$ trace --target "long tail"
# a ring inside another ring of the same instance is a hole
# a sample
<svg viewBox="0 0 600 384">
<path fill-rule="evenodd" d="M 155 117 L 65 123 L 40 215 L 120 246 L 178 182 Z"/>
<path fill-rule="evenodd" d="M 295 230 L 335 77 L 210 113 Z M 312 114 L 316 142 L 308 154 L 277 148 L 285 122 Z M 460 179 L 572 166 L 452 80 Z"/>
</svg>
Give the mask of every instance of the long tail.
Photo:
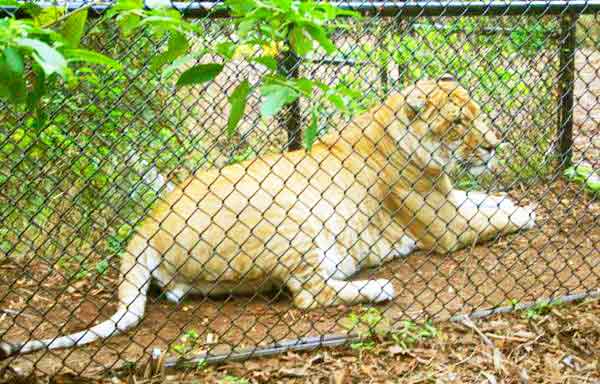
<svg viewBox="0 0 600 384">
<path fill-rule="evenodd" d="M 148 288 L 150 283 L 151 273 L 156 266 L 153 262 L 152 251 L 148 249 L 145 240 L 137 236 L 132 239 L 128 249 L 132 250 L 132 254 L 126 254 L 121 265 L 121 274 L 118 298 L 120 303 L 117 312 L 107 320 L 86 330 L 68 335 L 44 340 L 34 340 L 22 343 L 12 344 L 0 342 L 0 361 L 15 354 L 24 354 L 43 349 L 54 349 L 80 346 L 121 333 L 138 324 L 144 314 Z M 138 255 L 136 259 L 133 255 Z"/>
</svg>

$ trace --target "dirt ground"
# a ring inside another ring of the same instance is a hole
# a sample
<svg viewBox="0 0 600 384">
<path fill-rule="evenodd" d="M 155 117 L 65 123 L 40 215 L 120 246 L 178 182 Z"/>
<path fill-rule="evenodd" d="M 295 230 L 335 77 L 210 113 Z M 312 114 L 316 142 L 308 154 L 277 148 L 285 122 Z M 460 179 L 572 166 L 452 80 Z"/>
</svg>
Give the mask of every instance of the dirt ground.
<svg viewBox="0 0 600 384">
<path fill-rule="evenodd" d="M 369 346 L 354 344 L 350 347 L 324 348 L 308 352 L 288 352 L 272 357 L 255 359 L 244 362 L 232 362 L 211 366 L 203 366 L 192 369 L 166 369 L 160 364 L 141 363 L 137 368 L 119 372 L 105 372 L 86 378 L 66 373 L 52 379 L 21 377 L 7 369 L 0 377 L 1 384 L 84 383 L 134 383 L 138 384 L 179 383 L 199 384 L 302 383 L 346 384 L 353 383 L 480 383 L 484 384 L 507 383 L 559 383 L 600 384 L 600 300 L 596 299 L 577 303 L 548 307 L 543 310 L 498 315 L 486 319 L 456 323 L 448 322 L 436 324 L 436 336 L 420 340 L 404 349 L 388 338 L 375 337 Z"/>
<path fill-rule="evenodd" d="M 517 187 L 509 194 L 523 204 L 537 202 L 538 228 L 500 239 L 446 256 L 418 252 L 373 271 L 365 271 L 360 277 L 383 277 L 392 279 L 400 296 L 392 302 L 378 307 L 391 322 L 407 319 L 443 319 L 455 314 L 507 304 L 594 290 L 600 288 L 600 203 L 576 185 L 556 179 L 534 187 Z M 230 346 L 243 347 L 268 344 L 278 340 L 343 332 L 338 321 L 358 309 L 341 306 L 324 310 L 302 311 L 291 308 L 289 297 L 283 292 L 271 296 L 229 297 L 221 300 L 198 297 L 188 299 L 177 307 L 155 296 L 150 299 L 145 320 L 137 327 L 124 335 L 74 350 L 36 353 L 10 361 L 12 369 L 22 373 L 52 374 L 66 372 L 96 376 L 100 369 L 119 366 L 128 361 L 136 361 L 154 347 L 166 350 L 187 330 L 197 331 L 202 341 L 201 350 L 217 353 L 228 350 Z M 580 373 L 574 371 L 568 382 L 593 382 L 600 378 L 586 367 L 594 362 L 598 369 L 598 326 L 600 315 L 596 302 L 574 310 L 581 318 L 566 312 L 543 325 L 526 324 L 522 332 L 535 332 L 535 336 L 505 334 L 493 339 L 510 361 L 498 368 L 487 357 L 490 346 L 480 340 L 477 332 L 446 326 L 456 339 L 444 341 L 450 345 L 439 350 L 447 357 L 438 356 L 435 348 L 428 348 L 408 354 L 387 353 L 385 342 L 379 350 L 358 356 L 350 350 L 321 351 L 320 364 L 313 361 L 318 355 L 285 355 L 275 360 L 312 362 L 309 368 L 320 366 L 311 381 L 330 376 L 335 383 L 337 375 L 359 378 L 355 382 L 377 382 L 382 374 L 415 374 L 413 382 L 428 382 L 428 375 L 451 375 L 450 366 L 471 367 L 480 363 L 493 376 L 513 374 L 521 356 L 541 348 L 536 365 L 527 369 L 531 378 L 534 371 L 550 377 L 563 369 L 565 356 L 573 356 L 569 363 L 584 369 L 581 377 L 588 381 L 576 380 Z M 69 285 L 53 265 L 38 259 L 26 270 L 10 262 L 0 265 L 0 292 L 10 292 L 0 297 L 0 335 L 3 340 L 24 340 L 34 337 L 47 337 L 82 329 L 107 317 L 115 310 L 116 270 L 97 280 L 85 280 Z M 600 55 L 581 51 L 578 55 L 577 106 L 575 114 L 575 157 L 599 163 L 600 75 L 594 68 L 600 67 Z M 569 329 L 570 338 L 582 332 L 590 332 L 596 339 L 584 348 L 597 353 L 590 359 L 575 342 L 566 344 L 564 357 L 552 347 L 557 337 L 563 343 L 561 333 L 546 331 L 540 338 L 538 331 L 552 322 L 558 322 Z M 217 377 L 224 372 L 238 372 L 260 382 L 263 369 L 251 369 L 243 365 L 225 365 L 211 372 Z M 508 332 L 519 324 L 506 317 L 481 325 Z M 590 315 L 597 327 L 572 328 Z M 495 382 L 487 376 L 478 376 L 473 373 L 469 380 Z M 580 63 L 596 59 L 598 67 L 583 67 Z M 426 361 L 440 363 L 433 367 Z M 453 349 L 454 342 L 462 346 Z M 254 364 L 268 365 L 265 361 Z"/>
<path fill-rule="evenodd" d="M 540 227 L 532 230 L 445 256 L 417 252 L 405 259 L 388 264 L 376 271 L 365 271 L 362 276 L 390 277 L 401 294 L 397 300 L 377 307 L 393 322 L 409 318 L 445 318 L 453 314 L 501 305 L 594 290 L 600 286 L 600 227 L 597 222 L 600 215 L 600 203 L 592 200 L 576 186 L 557 181 L 548 186 L 542 186 L 519 192 L 523 204 L 535 201 L 542 203 L 538 209 Z M 186 300 L 179 308 L 156 297 L 151 298 L 146 317 L 138 327 L 124 335 L 111 338 L 107 342 L 67 351 L 41 352 L 14 359 L 12 366 L 26 373 L 34 368 L 40 373 L 51 374 L 61 370 L 62 364 L 67 371 L 90 374 L 102 367 L 118 366 L 125 361 L 136 361 L 155 346 L 165 350 L 186 330 L 195 330 L 206 343 L 201 349 L 216 353 L 227 351 L 230 345 L 241 347 L 267 344 L 284 339 L 344 332 L 338 321 L 358 309 L 344 306 L 320 310 L 304 311 L 292 308 L 289 297 L 282 295 L 228 298 L 221 300 L 197 297 Z M 8 331 L 2 339 L 17 340 L 53 335 L 78 330 L 110 315 L 115 309 L 114 287 L 109 282 L 84 280 L 72 287 L 67 287 L 57 272 L 53 272 L 46 278 L 49 267 L 35 264 L 31 278 L 18 277 L 21 272 L 15 265 L 1 265 L 1 285 L 12 290 L 0 307 L 11 312 L 0 315 L 2 329 Z M 16 311 L 24 313 L 14 317 Z"/>
</svg>

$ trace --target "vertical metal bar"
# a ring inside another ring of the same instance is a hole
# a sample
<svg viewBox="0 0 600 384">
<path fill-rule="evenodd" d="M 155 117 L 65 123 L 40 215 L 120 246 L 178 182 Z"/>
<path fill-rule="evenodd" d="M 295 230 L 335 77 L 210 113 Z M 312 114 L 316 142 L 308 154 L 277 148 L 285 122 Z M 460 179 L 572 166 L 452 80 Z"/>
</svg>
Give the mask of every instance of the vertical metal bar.
<svg viewBox="0 0 600 384">
<path fill-rule="evenodd" d="M 573 136 L 572 138 L 573 124 L 574 90 L 575 58 L 577 15 L 571 14 L 566 14 L 561 17 L 560 48 L 560 65 L 558 78 L 559 96 L 559 104 L 558 147 L 560 162 L 559 168 L 565 168 L 571 165 L 572 158 L 572 152 Z"/>
<path fill-rule="evenodd" d="M 285 108 L 285 110 L 277 116 L 278 124 L 286 130 L 288 138 L 287 149 L 290 150 L 296 150 L 302 147 L 301 117 L 299 100 L 296 100 Z M 299 77 L 299 73 L 301 58 L 295 54 L 292 50 L 288 49 L 280 55 L 278 63 L 278 70 L 281 75 L 289 79 Z"/>
<path fill-rule="evenodd" d="M 389 91 L 389 78 L 388 73 L 387 62 L 383 62 L 379 63 L 379 73 L 382 89 L 382 99 L 385 99 Z"/>
</svg>

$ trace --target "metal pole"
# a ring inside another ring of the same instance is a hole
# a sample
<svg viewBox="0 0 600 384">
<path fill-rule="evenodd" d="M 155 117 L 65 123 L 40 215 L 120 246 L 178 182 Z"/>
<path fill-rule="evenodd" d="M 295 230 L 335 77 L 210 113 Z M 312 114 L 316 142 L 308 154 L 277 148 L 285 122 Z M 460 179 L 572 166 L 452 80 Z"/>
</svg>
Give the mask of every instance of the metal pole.
<svg viewBox="0 0 600 384">
<path fill-rule="evenodd" d="M 387 63 L 388 62 L 384 61 L 380 63 L 379 63 L 378 67 L 379 69 L 379 73 L 382 89 L 382 99 L 385 99 L 389 91 L 389 80 Z"/>
<path fill-rule="evenodd" d="M 559 168 L 565 168 L 571 165 L 572 158 L 572 152 L 573 136 L 572 138 L 573 124 L 574 88 L 575 60 L 577 15 L 569 14 L 561 16 L 560 49 L 560 65 L 558 79 L 558 83 L 559 101 L 558 146 L 560 162 Z"/>
<path fill-rule="evenodd" d="M 514 15 L 557 15 L 567 13 L 590 14 L 600 11 L 600 0 L 513 0 L 509 2 L 503 0 L 481 1 L 436 1 L 432 0 L 419 2 L 379 1 L 366 2 L 362 1 L 335 1 L 330 3 L 341 8 L 353 10 L 365 15 L 392 16 L 400 15 L 405 16 L 463 16 L 484 15 L 488 16 L 499 15 L 505 16 Z M 181 11 L 184 15 L 192 17 L 229 17 L 229 13 L 221 1 L 171 1 L 172 6 Z M 112 6 L 111 2 L 90 6 L 90 16 L 99 16 Z M 28 17 L 27 13 L 21 8 L 14 6 L 1 6 L 0 10 L 22 17 Z M 68 11 L 87 5 L 88 1 L 70 1 L 67 6 Z M 55 5 L 50 1 L 39 1 L 38 5 L 42 7 Z"/>
<path fill-rule="evenodd" d="M 287 150 L 296 150 L 302 148 L 301 116 L 299 99 L 286 106 L 284 111 L 277 116 L 277 119 L 281 127 L 285 128 L 288 138 Z M 301 60 L 290 48 L 280 55 L 278 63 L 278 70 L 281 75 L 289 79 L 294 78 L 298 78 Z"/>
</svg>

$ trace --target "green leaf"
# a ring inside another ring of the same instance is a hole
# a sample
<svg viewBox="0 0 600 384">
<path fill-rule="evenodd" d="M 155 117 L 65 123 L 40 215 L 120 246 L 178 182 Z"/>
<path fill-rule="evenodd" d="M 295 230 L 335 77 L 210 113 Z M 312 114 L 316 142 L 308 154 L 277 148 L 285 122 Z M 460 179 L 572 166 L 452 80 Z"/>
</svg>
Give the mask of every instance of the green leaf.
<svg viewBox="0 0 600 384">
<path fill-rule="evenodd" d="M 243 115 L 245 111 L 247 101 L 247 97 L 250 92 L 250 85 L 247 79 L 238 85 L 229 98 L 229 101 L 231 105 L 231 109 L 228 120 L 228 124 L 227 131 L 229 135 L 233 135 L 235 133 L 237 126 Z"/>
<path fill-rule="evenodd" d="M 313 47 L 313 43 L 305 33 L 305 31 L 302 27 L 294 26 L 290 33 L 290 43 L 294 51 L 300 56 L 304 56 L 312 51 Z"/>
<path fill-rule="evenodd" d="M 332 54 L 337 49 L 332 41 L 327 35 L 324 29 L 312 26 L 307 26 L 307 29 L 312 38 L 319 43 L 324 50 L 329 54 Z"/>
<path fill-rule="evenodd" d="M 271 117 L 281 110 L 283 106 L 292 102 L 298 98 L 299 96 L 298 92 L 294 89 L 288 86 L 276 84 L 266 84 L 261 87 L 261 93 L 265 99 L 261 106 L 260 110 L 262 117 Z"/>
<path fill-rule="evenodd" d="M 152 26 L 154 31 L 159 33 L 163 33 L 169 31 L 174 31 L 178 30 L 184 26 L 185 22 L 182 20 L 174 17 L 166 16 L 147 16 L 142 19 L 139 26 L 148 25 Z"/>
<path fill-rule="evenodd" d="M 576 174 L 585 178 L 589 177 L 594 172 L 591 166 L 585 165 L 580 165 L 575 168 Z"/>
<path fill-rule="evenodd" d="M 117 23 L 119 26 L 123 35 L 128 37 L 133 31 L 139 27 L 141 21 L 141 17 L 137 15 L 133 14 L 125 14 L 117 17 Z"/>
<path fill-rule="evenodd" d="M 83 49 L 66 49 L 64 53 L 69 63 L 70 62 L 83 62 L 102 65 L 116 69 L 122 69 L 122 64 L 102 54 L 96 52 Z"/>
<path fill-rule="evenodd" d="M 0 96 L 10 102 L 14 104 L 20 104 L 26 100 L 26 87 L 24 79 L 20 77 L 14 77 L 13 79 L 6 81 L 4 79 L 0 80 Z"/>
<path fill-rule="evenodd" d="M 232 59 L 234 54 L 237 47 L 236 43 L 230 42 L 223 42 L 216 45 L 215 51 L 221 56 L 226 59 Z"/>
<path fill-rule="evenodd" d="M 11 71 L 4 55 L 0 56 L 0 57 L 0 97 L 1 97 L 11 103 L 16 104 L 20 104 L 25 100 L 26 94 L 26 88 L 25 79 L 22 75 L 18 75 Z"/>
<path fill-rule="evenodd" d="M 313 109 L 311 116 L 312 116 L 310 124 L 304 133 L 303 144 L 307 151 L 311 151 L 312 147 L 318 136 L 318 118 L 316 110 Z"/>
<path fill-rule="evenodd" d="M 199 52 L 195 52 L 187 55 L 182 56 L 178 58 L 170 65 L 165 68 L 162 72 L 162 77 L 167 78 L 177 70 L 177 69 L 183 65 L 193 61 L 204 55 L 204 50 Z"/>
<path fill-rule="evenodd" d="M 343 97 L 336 93 L 334 93 L 327 96 L 328 100 L 338 109 L 344 112 L 347 108 L 346 104 L 344 101 Z"/>
<path fill-rule="evenodd" d="M 358 12 L 351 10 L 346 10 L 338 7 L 334 7 L 336 16 L 348 16 L 357 19 L 363 19 L 363 15 Z"/>
<path fill-rule="evenodd" d="M 38 107 L 35 111 L 35 118 L 33 127 L 38 131 L 42 130 L 45 127 L 47 119 L 47 115 L 44 111 L 39 108 Z"/>
<path fill-rule="evenodd" d="M 117 0 L 110 8 L 106 13 L 106 16 L 110 18 L 119 13 L 125 11 L 141 10 L 144 6 L 143 0 Z"/>
<path fill-rule="evenodd" d="M 597 177 L 593 178 L 589 178 L 586 182 L 586 184 L 591 191 L 596 192 L 600 192 L 600 177 L 595 176 Z"/>
<path fill-rule="evenodd" d="M 201 84 L 212 80 L 223 70 L 224 64 L 213 64 L 200 64 L 192 67 L 182 73 L 176 84 L 179 87 L 188 85 Z"/>
<path fill-rule="evenodd" d="M 50 6 L 48 7 L 43 7 L 41 11 L 33 19 L 34 25 L 38 26 L 42 26 L 51 24 L 57 21 L 61 17 L 65 14 L 65 6 L 58 7 L 60 6 Z"/>
<path fill-rule="evenodd" d="M 24 70 L 24 66 L 23 59 L 20 54 L 18 50 L 13 47 L 8 46 L 4 50 L 4 56 L 7 65 L 10 70 L 15 74 L 22 75 Z"/>
<path fill-rule="evenodd" d="M 169 38 L 167 51 L 163 52 L 152 59 L 151 64 L 152 69 L 156 70 L 168 63 L 171 63 L 188 50 L 189 46 L 188 41 L 185 35 L 181 33 L 177 32 L 172 32 Z"/>
<path fill-rule="evenodd" d="M 277 70 L 277 61 L 274 57 L 270 56 L 258 56 L 260 57 L 252 58 L 251 60 L 258 63 L 263 65 L 269 69 L 273 71 Z"/>
<path fill-rule="evenodd" d="M 313 88 L 314 84 L 313 81 L 310 80 L 306 78 L 300 78 L 294 81 L 296 87 L 302 91 L 303 93 L 308 94 L 312 93 Z"/>
<path fill-rule="evenodd" d="M 231 10 L 233 16 L 245 16 L 257 8 L 257 4 L 252 0 L 225 0 L 224 4 Z"/>
<path fill-rule="evenodd" d="M 77 48 L 79 46 L 81 38 L 83 35 L 88 15 L 88 8 L 83 10 L 75 13 L 68 17 L 65 21 L 60 29 L 60 32 L 69 46 L 73 48 Z"/>
<path fill-rule="evenodd" d="M 27 38 L 21 38 L 17 40 L 17 44 L 23 47 L 33 50 L 33 56 L 36 62 L 41 66 L 44 71 L 46 76 L 49 76 L 56 73 L 66 78 L 67 70 L 67 63 L 64 57 L 54 48 L 41 41 Z"/>
<path fill-rule="evenodd" d="M 97 272 L 101 275 L 102 275 L 107 271 L 109 267 L 109 263 L 107 259 L 103 259 L 97 263 L 95 268 Z"/>
</svg>

